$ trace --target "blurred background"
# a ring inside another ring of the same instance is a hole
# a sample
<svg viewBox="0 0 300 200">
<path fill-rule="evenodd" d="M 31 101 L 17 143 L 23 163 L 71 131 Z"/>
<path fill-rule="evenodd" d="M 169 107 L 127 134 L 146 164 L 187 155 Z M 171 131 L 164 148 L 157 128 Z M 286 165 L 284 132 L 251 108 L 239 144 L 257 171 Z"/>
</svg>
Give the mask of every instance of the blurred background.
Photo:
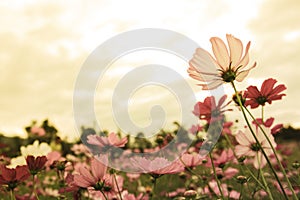
<svg viewBox="0 0 300 200">
<path fill-rule="evenodd" d="M 227 32 L 242 40 L 244 44 L 251 40 L 250 57 L 251 63 L 257 61 L 258 65 L 249 75 L 245 82 L 237 86 L 242 90 L 250 84 L 259 86 L 267 78 L 274 78 L 287 86 L 286 97 L 281 101 L 274 102 L 272 106 L 266 106 L 266 117 L 275 117 L 275 123 L 282 123 L 296 127 L 300 127 L 299 97 L 298 89 L 300 73 L 299 67 L 300 59 L 299 53 L 300 49 L 300 0 L 253 0 L 249 1 L 227 0 L 185 0 L 146 1 L 130 0 L 126 1 L 106 0 L 98 1 L 60 1 L 0 1 L 0 8 L 1 18 L 0 27 L 0 90 L 1 94 L 0 103 L 0 133 L 9 136 L 26 136 L 25 126 L 33 120 L 41 121 L 47 118 L 55 124 L 62 138 L 71 140 L 77 137 L 73 115 L 73 91 L 76 78 L 82 65 L 92 51 L 103 42 L 122 32 L 140 28 L 158 28 L 169 29 L 183 34 L 197 42 L 200 46 L 211 52 L 210 37 L 215 36 L 224 39 Z M 118 130 L 111 113 L 111 102 L 112 92 L 119 79 L 133 68 L 143 64 L 150 63 L 162 64 L 176 69 L 191 85 L 196 93 L 199 100 L 204 99 L 208 94 L 196 86 L 196 82 L 187 76 L 186 70 L 189 65 L 176 57 L 162 52 L 142 51 L 137 53 L 133 53 L 121 58 L 113 64 L 95 93 L 95 112 L 104 129 L 114 131 Z M 129 109 L 133 121 L 142 127 L 151 121 L 149 112 L 152 105 L 157 104 L 164 106 L 167 116 L 163 128 L 169 128 L 180 116 L 180 107 L 173 94 L 160 87 L 150 86 L 137 91 L 132 97 Z M 234 119 L 240 117 L 238 112 L 228 117 Z M 232 91 L 228 88 L 224 88 L 230 97 Z M 86 126 L 93 126 L 94 122 Z M 161 94 L 156 97 L 152 94 Z"/>
</svg>

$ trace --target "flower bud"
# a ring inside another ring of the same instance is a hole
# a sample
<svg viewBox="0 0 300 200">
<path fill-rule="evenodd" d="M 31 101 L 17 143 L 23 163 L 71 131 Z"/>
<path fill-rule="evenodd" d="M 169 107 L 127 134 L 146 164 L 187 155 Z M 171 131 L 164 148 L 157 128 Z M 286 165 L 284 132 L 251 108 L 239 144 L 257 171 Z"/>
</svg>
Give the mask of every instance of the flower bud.
<svg viewBox="0 0 300 200">
<path fill-rule="evenodd" d="M 190 198 L 195 198 L 197 196 L 197 192 L 194 190 L 186 190 L 188 191 L 184 192 L 184 196 Z"/>
<path fill-rule="evenodd" d="M 241 184 L 243 184 L 247 182 L 248 181 L 247 177 L 240 175 L 241 176 L 237 176 L 237 182 Z"/>
<path fill-rule="evenodd" d="M 298 161 L 294 161 L 296 162 L 292 163 L 292 167 L 296 169 L 298 169 L 300 167 L 300 163 Z"/>
</svg>

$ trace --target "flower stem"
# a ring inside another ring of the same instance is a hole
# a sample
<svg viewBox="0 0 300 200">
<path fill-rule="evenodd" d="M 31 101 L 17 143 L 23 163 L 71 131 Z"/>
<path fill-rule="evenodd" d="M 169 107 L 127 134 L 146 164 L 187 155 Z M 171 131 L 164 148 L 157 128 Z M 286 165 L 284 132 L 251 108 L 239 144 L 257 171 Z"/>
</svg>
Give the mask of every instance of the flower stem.
<svg viewBox="0 0 300 200">
<path fill-rule="evenodd" d="M 238 92 L 235 86 L 234 82 L 231 82 L 233 88 L 237 97 L 238 102 L 244 118 L 247 124 L 250 131 L 256 142 L 259 146 L 259 147 L 267 162 L 278 183 L 283 193 L 286 200 L 288 200 L 287 194 L 286 193 L 281 183 L 277 174 L 268 157 L 261 145 L 253 130 L 249 121 L 247 117 L 244 109 L 246 109 L 249 114 L 251 112 L 247 110 L 248 109 L 244 107 L 242 103 Z M 271 142 L 268 137 L 267 138 L 264 132 L 263 132 L 269 143 L 270 142 Z M 294 199 L 298 199 L 297 197 Z M 253 116 L 252 114 L 251 116 Z M 272 148 L 272 145 L 271 146 Z"/>
<path fill-rule="evenodd" d="M 113 173 L 114 180 L 116 184 L 117 188 L 120 198 L 120 200 L 123 200 L 121 192 L 118 185 L 116 177 L 116 173 Z"/>
<path fill-rule="evenodd" d="M 222 200 L 223 199 L 225 199 L 222 191 L 220 182 L 217 176 L 213 160 L 211 153 L 210 151 L 209 153 L 209 157 L 210 157 L 213 170 L 214 175 L 217 183 L 218 188 L 220 192 Z"/>
<path fill-rule="evenodd" d="M 240 189 L 240 193 L 239 200 L 242 200 L 243 190 L 243 184 L 241 184 Z"/>
<path fill-rule="evenodd" d="M 104 200 L 108 200 L 107 196 L 105 194 L 101 189 L 100 191 L 104 197 L 106 199 Z"/>
<path fill-rule="evenodd" d="M 264 106 L 261 106 L 261 115 L 262 123 L 264 123 Z"/>
<path fill-rule="evenodd" d="M 32 182 L 33 186 L 33 189 L 32 194 L 34 194 L 34 196 L 35 196 L 37 200 L 39 200 L 38 196 L 36 192 L 36 188 L 35 175 L 32 175 L 32 179 L 33 183 Z"/>
<path fill-rule="evenodd" d="M 267 140 L 270 145 L 271 148 L 273 152 L 277 162 L 280 168 L 280 169 L 284 176 L 288 184 L 289 189 L 292 191 L 293 197 L 296 200 L 298 200 L 298 198 L 294 190 L 288 177 L 287 176 L 286 172 L 280 161 L 275 149 L 272 143 L 261 126 L 257 121 L 250 111 L 246 108 L 245 109 L 250 116 L 255 122 L 258 126 Z"/>
<path fill-rule="evenodd" d="M 14 192 L 12 188 L 10 191 L 10 198 L 11 200 L 15 200 Z"/>
<path fill-rule="evenodd" d="M 263 171 L 260 167 L 259 172 L 260 172 L 263 183 L 265 185 L 266 191 L 268 194 L 270 199 L 273 200 L 273 197 L 269 187 L 268 186 L 268 185 L 265 179 L 263 172 Z"/>
</svg>

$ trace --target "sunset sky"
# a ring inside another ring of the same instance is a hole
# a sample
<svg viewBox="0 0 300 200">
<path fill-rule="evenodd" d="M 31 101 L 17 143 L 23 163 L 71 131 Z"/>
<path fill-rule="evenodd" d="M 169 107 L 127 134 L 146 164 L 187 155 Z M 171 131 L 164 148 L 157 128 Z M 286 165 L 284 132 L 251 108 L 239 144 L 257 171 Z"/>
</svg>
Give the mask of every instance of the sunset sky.
<svg viewBox="0 0 300 200">
<path fill-rule="evenodd" d="M 123 1 L 110 0 L 90 1 L 48 1 L 0 1 L 1 20 L 0 25 L 0 70 L 0 89 L 1 93 L 0 104 L 0 132 L 9 135 L 24 135 L 24 126 L 29 125 L 32 120 L 42 121 L 47 118 L 57 127 L 61 135 L 70 139 L 77 136 L 73 114 L 73 94 L 76 78 L 84 62 L 96 47 L 112 37 L 123 32 L 141 28 L 160 28 L 172 30 L 182 34 L 197 42 L 202 47 L 211 52 L 210 37 L 215 36 L 225 39 L 226 32 L 232 34 L 245 43 L 251 40 L 250 57 L 251 63 L 257 60 L 258 66 L 251 71 L 246 81 L 238 85 L 240 89 L 250 84 L 259 85 L 267 78 L 276 78 L 279 83 L 284 83 L 287 87 L 286 96 L 283 100 L 266 107 L 266 117 L 274 116 L 277 123 L 291 124 L 300 128 L 299 94 L 300 60 L 300 0 L 253 0 L 249 1 L 227 0 L 170 0 L 160 1 L 156 0 L 146 1 L 133 0 Z M 155 51 L 142 51 L 129 54 L 119 59 L 113 64 L 95 93 L 95 112 L 103 128 L 116 131 L 117 129 L 111 114 L 111 104 L 112 92 L 118 81 L 130 70 L 141 65 L 154 63 L 173 67 L 186 78 L 197 94 L 197 99 L 202 100 L 207 94 L 196 86 L 197 82 L 188 77 L 186 71 L 188 64 L 171 54 Z M 173 94 L 161 87 L 155 86 L 145 86 L 132 95 L 129 109 L 133 121 L 140 126 L 144 126 L 150 123 L 150 110 L 153 105 L 160 105 L 165 109 L 167 117 L 162 128 L 170 128 L 172 122 L 180 117 L 180 107 Z M 225 91 L 230 95 L 232 91 L 226 87 Z M 240 115 L 234 114 L 231 118 L 235 118 Z"/>
</svg>

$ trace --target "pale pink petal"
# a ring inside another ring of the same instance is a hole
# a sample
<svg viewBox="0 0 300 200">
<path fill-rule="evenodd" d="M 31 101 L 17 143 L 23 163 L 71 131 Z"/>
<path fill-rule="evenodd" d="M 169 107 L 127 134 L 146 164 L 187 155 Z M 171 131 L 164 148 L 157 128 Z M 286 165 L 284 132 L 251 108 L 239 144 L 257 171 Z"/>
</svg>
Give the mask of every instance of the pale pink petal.
<svg viewBox="0 0 300 200">
<path fill-rule="evenodd" d="M 199 84 L 197 85 L 202 86 L 202 89 L 205 90 L 212 90 L 217 88 L 223 84 L 223 81 L 221 80 L 217 80 L 212 82 L 211 82 L 207 84 Z"/>
<path fill-rule="evenodd" d="M 256 61 L 253 66 L 247 70 L 245 70 L 238 72 L 235 80 L 239 81 L 239 82 L 243 81 L 248 74 L 249 74 L 250 70 L 254 68 L 255 66 L 256 68 Z"/>
<path fill-rule="evenodd" d="M 201 48 L 197 48 L 195 53 L 194 53 L 193 57 L 190 61 L 189 64 L 193 66 L 198 70 L 196 71 L 200 71 L 208 73 L 216 73 L 216 72 L 219 67 L 219 66 L 211 55 L 205 50 Z"/>
<path fill-rule="evenodd" d="M 243 52 L 243 45 L 241 41 L 233 36 L 229 34 L 226 35 L 230 52 L 230 61 L 232 62 L 231 66 L 234 67 L 239 63 Z"/>
<path fill-rule="evenodd" d="M 252 150 L 247 146 L 246 146 L 239 145 L 235 146 L 235 151 L 237 156 L 243 156 L 245 155 L 250 151 Z"/>
<path fill-rule="evenodd" d="M 247 44 L 244 56 L 240 61 L 235 67 L 233 70 L 236 70 L 237 67 L 241 67 L 239 68 L 242 69 L 246 67 L 248 65 L 249 61 L 249 53 L 248 53 L 250 46 L 251 42 L 247 42 L 249 43 Z"/>
<path fill-rule="evenodd" d="M 238 143 L 242 145 L 246 146 L 254 142 L 255 142 L 255 141 L 252 135 L 250 134 L 252 133 L 245 133 L 239 130 L 235 137 Z"/>
<path fill-rule="evenodd" d="M 217 61 L 221 68 L 225 71 L 229 68 L 230 60 L 227 48 L 225 44 L 220 38 L 216 37 L 212 37 L 210 40 L 212 44 L 212 46 L 213 52 L 215 56 Z"/>
</svg>

